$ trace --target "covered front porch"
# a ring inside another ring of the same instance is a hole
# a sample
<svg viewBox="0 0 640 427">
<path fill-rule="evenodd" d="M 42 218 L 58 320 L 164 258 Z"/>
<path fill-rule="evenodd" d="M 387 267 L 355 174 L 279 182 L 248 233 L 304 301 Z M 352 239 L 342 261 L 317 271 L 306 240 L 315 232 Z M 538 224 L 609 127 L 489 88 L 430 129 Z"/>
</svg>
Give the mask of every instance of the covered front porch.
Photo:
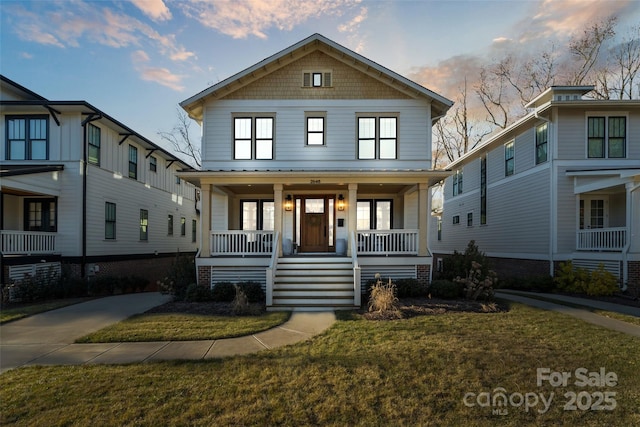
<svg viewBox="0 0 640 427">
<path fill-rule="evenodd" d="M 566 175 L 574 177 L 574 192 L 576 199 L 577 225 L 574 258 L 580 264 L 596 266 L 600 263 L 621 279 L 621 283 L 627 283 L 629 279 L 629 263 L 640 261 L 640 175 L 640 169 L 624 168 L 618 169 L 569 171 Z"/>
<path fill-rule="evenodd" d="M 430 206 L 429 187 L 444 178 L 447 173 L 442 171 L 324 172 L 227 172 L 192 172 L 181 175 L 188 180 L 197 180 L 201 188 L 202 246 L 196 260 L 200 285 L 214 286 L 221 281 L 258 281 L 263 284 L 267 295 L 267 306 L 271 308 L 355 307 L 360 305 L 361 294 L 367 281 L 377 273 L 395 278 L 411 278 L 429 280 L 431 257 L 427 247 L 427 234 Z"/>
</svg>

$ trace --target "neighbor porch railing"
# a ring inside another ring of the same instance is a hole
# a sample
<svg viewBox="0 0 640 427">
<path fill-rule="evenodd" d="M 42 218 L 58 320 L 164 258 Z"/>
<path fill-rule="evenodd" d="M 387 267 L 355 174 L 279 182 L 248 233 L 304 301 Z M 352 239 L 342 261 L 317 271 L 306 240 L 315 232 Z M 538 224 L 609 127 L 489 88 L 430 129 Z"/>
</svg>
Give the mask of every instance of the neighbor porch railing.
<svg viewBox="0 0 640 427">
<path fill-rule="evenodd" d="M 357 251 L 359 255 L 418 255 L 418 230 L 401 229 L 403 230 L 358 230 L 356 233 L 356 239 Z"/>
<path fill-rule="evenodd" d="M 51 254 L 55 252 L 56 246 L 56 237 L 57 233 L 53 232 L 24 231 L 10 230 L 0 230 L 1 242 L 1 252 L 5 255 L 20 255 L 43 254 Z"/>
<path fill-rule="evenodd" d="M 586 229 L 581 229 L 577 231 L 576 240 L 576 249 L 586 251 L 622 251 L 626 244 L 627 240 L 627 229 L 624 227 L 620 227 L 616 228 Z"/>
<path fill-rule="evenodd" d="M 225 231 L 212 231 L 210 243 L 211 251 L 211 256 L 230 255 L 248 256 L 257 255 L 270 256 L 273 248 L 274 236 L 274 231 L 258 230 L 227 230 Z"/>
</svg>

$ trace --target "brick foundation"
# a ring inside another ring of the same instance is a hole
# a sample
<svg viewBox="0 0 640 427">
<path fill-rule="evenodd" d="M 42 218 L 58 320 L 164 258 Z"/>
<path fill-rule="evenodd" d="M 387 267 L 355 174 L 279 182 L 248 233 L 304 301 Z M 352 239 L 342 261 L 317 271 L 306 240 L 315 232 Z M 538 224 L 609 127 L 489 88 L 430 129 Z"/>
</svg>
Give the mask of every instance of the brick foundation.
<svg viewBox="0 0 640 427">
<path fill-rule="evenodd" d="M 203 286 L 210 286 L 211 282 L 211 267 L 209 266 L 198 266 L 198 270 L 197 275 L 198 285 Z"/>
<path fill-rule="evenodd" d="M 636 297 L 640 297 L 640 261 L 628 261 L 628 275 L 627 292 L 631 295 Z"/>
<path fill-rule="evenodd" d="M 431 265 L 417 265 L 417 279 L 421 282 L 428 283 L 430 280 Z"/>
</svg>

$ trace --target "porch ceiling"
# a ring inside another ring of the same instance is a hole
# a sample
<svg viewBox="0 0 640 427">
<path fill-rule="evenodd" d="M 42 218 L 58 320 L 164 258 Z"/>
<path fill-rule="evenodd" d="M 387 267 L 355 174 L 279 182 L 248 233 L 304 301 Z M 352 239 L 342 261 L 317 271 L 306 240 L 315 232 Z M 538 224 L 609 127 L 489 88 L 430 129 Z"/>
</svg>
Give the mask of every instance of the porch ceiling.
<svg viewBox="0 0 640 427">
<path fill-rule="evenodd" d="M 330 193 L 341 192 L 348 193 L 348 185 L 344 184 L 296 184 L 286 185 L 283 186 L 283 192 L 294 192 L 298 193 L 311 192 L 326 192 Z M 392 184 L 363 184 L 358 186 L 358 193 L 362 193 L 373 194 L 373 193 L 398 194 L 403 193 L 414 185 Z M 241 195 L 254 194 L 269 194 L 273 193 L 273 184 L 246 184 L 242 185 L 230 185 L 220 186 L 230 193 Z"/>
</svg>

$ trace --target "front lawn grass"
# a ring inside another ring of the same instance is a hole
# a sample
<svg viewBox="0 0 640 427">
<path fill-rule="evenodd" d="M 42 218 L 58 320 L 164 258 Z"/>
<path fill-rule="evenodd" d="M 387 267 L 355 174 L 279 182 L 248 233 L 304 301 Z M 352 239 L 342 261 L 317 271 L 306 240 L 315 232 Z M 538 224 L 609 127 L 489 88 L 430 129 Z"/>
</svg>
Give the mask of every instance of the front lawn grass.
<svg viewBox="0 0 640 427">
<path fill-rule="evenodd" d="M 217 316 L 193 314 L 158 313 L 137 315 L 118 323 L 109 326 L 77 340 L 78 343 L 156 341 L 210 340 L 243 336 L 263 331 L 284 323 L 290 316 L 290 312 L 271 312 L 255 316 Z"/>
<path fill-rule="evenodd" d="M 32 303 L 11 303 L 3 304 L 0 310 L 0 324 L 2 324 L 30 316 L 36 314 L 56 309 L 86 301 L 91 298 L 69 298 L 44 301 L 40 301 Z"/>
<path fill-rule="evenodd" d="M 338 313 L 339 319 L 333 327 L 310 340 L 290 346 L 246 356 L 196 362 L 163 362 L 113 366 L 70 366 L 21 368 L 3 373 L 0 391 L 0 424 L 35 425 L 189 425 L 197 426 L 258 425 L 298 426 L 302 425 L 365 426 L 623 426 L 640 425 L 640 339 L 583 322 L 570 316 L 511 303 L 511 311 L 502 313 L 450 313 L 390 321 L 368 321 L 353 313 Z M 617 385 L 604 387 L 578 386 L 574 374 L 579 367 L 598 372 L 601 367 L 617 375 Z M 571 392 L 582 395 L 580 406 L 596 402 L 596 392 L 614 392 L 616 407 L 612 410 L 564 410 Z M 492 393 L 501 387 L 514 403 L 498 408 L 479 406 L 475 399 L 466 399 L 475 406 L 464 405 L 464 397 L 469 394 Z M 547 381 L 537 386 L 537 368 L 548 368 L 554 372 L 571 372 L 567 386 L 552 387 Z M 526 411 L 518 397 L 529 393 L 543 393 L 546 399 L 554 393 L 549 410 L 544 413 L 542 403 Z M 492 409 L 505 409 L 505 415 L 492 414 Z"/>
</svg>

